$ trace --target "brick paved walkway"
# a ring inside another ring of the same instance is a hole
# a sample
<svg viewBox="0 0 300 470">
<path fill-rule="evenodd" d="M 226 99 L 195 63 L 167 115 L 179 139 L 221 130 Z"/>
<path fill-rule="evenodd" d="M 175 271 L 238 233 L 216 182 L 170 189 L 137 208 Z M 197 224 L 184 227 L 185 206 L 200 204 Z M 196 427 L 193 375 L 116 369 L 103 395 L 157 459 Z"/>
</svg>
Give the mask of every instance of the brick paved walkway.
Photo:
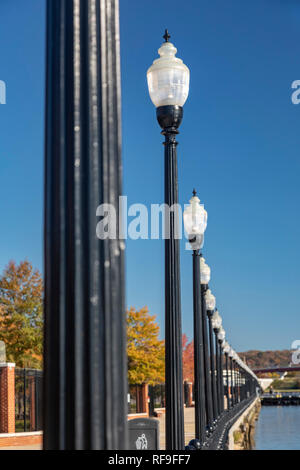
<svg viewBox="0 0 300 470">
<path fill-rule="evenodd" d="M 192 439 L 195 437 L 195 422 L 194 418 L 195 410 L 194 408 L 185 408 L 184 412 L 185 432 L 185 444 L 187 445 L 190 441 Z M 159 418 L 160 426 L 160 449 L 163 450 L 165 449 L 165 415 L 164 415 Z"/>
<path fill-rule="evenodd" d="M 194 415 L 195 411 L 194 408 L 185 408 L 184 412 L 185 428 L 185 444 L 187 445 L 191 439 L 195 438 L 195 426 Z M 163 415 L 159 418 L 160 426 L 160 449 L 163 450 L 165 449 L 165 415 Z M 42 450 L 41 446 L 37 445 L 31 445 L 33 446 L 15 447 L 4 447 L 0 449 L 1 450 Z"/>
</svg>

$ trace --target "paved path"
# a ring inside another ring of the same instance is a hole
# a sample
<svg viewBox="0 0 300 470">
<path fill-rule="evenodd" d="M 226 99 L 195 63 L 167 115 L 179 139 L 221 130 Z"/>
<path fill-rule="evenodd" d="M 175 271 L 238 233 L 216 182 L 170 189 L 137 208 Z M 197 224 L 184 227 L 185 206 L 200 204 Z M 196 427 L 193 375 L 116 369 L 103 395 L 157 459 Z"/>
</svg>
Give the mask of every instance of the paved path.
<svg viewBox="0 0 300 470">
<path fill-rule="evenodd" d="M 42 450 L 42 446 L 40 445 L 32 445 L 30 446 L 18 446 L 2 447 L 1 446 L 0 451 L 5 450 Z"/>
<path fill-rule="evenodd" d="M 184 411 L 185 434 L 185 444 L 187 445 L 190 441 L 192 439 L 195 437 L 195 409 L 193 408 L 185 408 Z M 165 449 L 165 415 L 163 415 L 159 418 L 160 426 L 160 449 L 163 450 Z"/>
<path fill-rule="evenodd" d="M 191 439 L 195 438 L 195 424 L 194 415 L 195 411 L 194 408 L 185 408 L 184 412 L 185 430 L 185 444 L 187 445 Z M 163 450 L 165 449 L 165 416 L 164 414 L 159 418 L 160 426 L 160 449 Z M 31 445 L 33 446 L 4 447 L 0 449 L 1 450 L 42 450 L 42 447 L 39 445 Z"/>
</svg>

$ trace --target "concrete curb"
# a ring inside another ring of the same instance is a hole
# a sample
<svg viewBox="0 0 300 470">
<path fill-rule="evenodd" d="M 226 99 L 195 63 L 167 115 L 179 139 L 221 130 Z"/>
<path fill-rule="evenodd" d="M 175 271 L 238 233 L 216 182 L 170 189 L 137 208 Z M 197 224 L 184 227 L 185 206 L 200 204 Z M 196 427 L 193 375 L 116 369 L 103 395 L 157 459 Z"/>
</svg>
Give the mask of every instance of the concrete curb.
<svg viewBox="0 0 300 470">
<path fill-rule="evenodd" d="M 242 414 L 235 422 L 231 428 L 229 429 L 228 436 L 228 450 L 235 450 L 234 447 L 234 432 L 239 430 L 240 426 L 243 422 L 245 417 L 247 417 L 255 407 L 261 399 L 258 396 L 251 404 Z"/>
</svg>

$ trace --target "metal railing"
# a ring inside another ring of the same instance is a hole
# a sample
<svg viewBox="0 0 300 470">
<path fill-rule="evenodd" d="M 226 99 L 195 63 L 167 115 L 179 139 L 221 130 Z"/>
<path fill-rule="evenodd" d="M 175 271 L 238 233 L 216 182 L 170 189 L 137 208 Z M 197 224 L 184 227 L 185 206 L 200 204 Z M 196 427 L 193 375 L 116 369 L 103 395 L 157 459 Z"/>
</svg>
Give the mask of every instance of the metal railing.
<svg viewBox="0 0 300 470">
<path fill-rule="evenodd" d="M 16 432 L 33 432 L 42 430 L 42 391 L 43 371 L 32 369 L 19 369 L 17 368 L 15 372 L 15 426 Z"/>
<path fill-rule="evenodd" d="M 195 398 L 195 420 L 197 424 L 197 401 L 198 403 L 198 413 L 201 419 L 200 423 L 201 427 L 196 428 L 195 437 L 186 448 L 186 450 L 203 449 L 225 449 L 228 431 L 234 422 L 240 415 L 252 402 L 262 392 L 257 377 L 224 340 L 220 340 L 217 334 L 215 335 L 210 335 L 210 340 L 206 339 L 207 360 L 204 362 L 203 367 L 206 373 L 202 373 L 202 382 L 204 382 L 201 392 Z M 203 314 L 203 327 L 205 330 L 207 320 Z M 210 381 L 212 388 L 206 387 L 206 381 Z M 206 314 L 205 303 L 203 309 L 203 313 Z"/>
</svg>

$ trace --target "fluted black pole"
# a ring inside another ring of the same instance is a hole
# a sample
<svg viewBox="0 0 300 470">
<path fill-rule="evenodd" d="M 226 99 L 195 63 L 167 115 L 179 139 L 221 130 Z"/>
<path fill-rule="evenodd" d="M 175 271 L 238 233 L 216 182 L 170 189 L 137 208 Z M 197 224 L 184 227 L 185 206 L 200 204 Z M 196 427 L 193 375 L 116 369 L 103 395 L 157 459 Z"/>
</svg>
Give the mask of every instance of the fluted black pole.
<svg viewBox="0 0 300 470">
<path fill-rule="evenodd" d="M 222 340 L 219 340 L 219 352 L 220 370 L 220 374 L 219 378 L 220 382 L 220 410 L 222 414 L 224 410 L 224 387 L 223 368 L 223 355 Z"/>
<path fill-rule="evenodd" d="M 201 284 L 201 310 L 202 324 L 203 342 L 204 364 L 205 391 L 206 415 L 206 419 L 207 429 L 210 433 L 213 428 L 213 417 L 212 392 L 210 370 L 209 345 L 207 323 L 207 314 L 205 296 L 208 286 L 204 284 Z"/>
<path fill-rule="evenodd" d="M 235 365 L 235 361 L 236 360 L 232 359 L 232 363 L 233 377 L 234 382 L 233 393 L 233 402 L 235 406 L 236 403 L 236 380 Z"/>
<path fill-rule="evenodd" d="M 244 371 L 242 367 L 240 369 L 240 398 L 242 402 L 243 399 L 243 373 Z"/>
<path fill-rule="evenodd" d="M 244 368 L 243 370 L 242 381 L 243 385 L 242 387 L 243 393 L 242 391 L 243 395 L 243 401 L 246 397 L 246 374 Z"/>
<path fill-rule="evenodd" d="M 230 357 L 230 362 L 231 378 L 231 406 L 233 409 L 234 405 L 234 388 L 233 379 L 234 381 L 233 376 L 233 359 L 234 358 Z"/>
<path fill-rule="evenodd" d="M 240 371 L 240 400 L 243 401 L 244 397 L 244 386 L 243 382 L 244 374 L 244 370 L 241 366 Z"/>
<path fill-rule="evenodd" d="M 217 337 L 219 329 L 214 329 L 215 337 L 215 353 L 216 373 L 216 381 L 217 401 L 217 409 L 218 419 L 221 413 L 220 402 L 220 383 L 219 379 L 220 375 L 220 369 L 219 354 L 219 350 L 218 337 Z"/>
<path fill-rule="evenodd" d="M 181 312 L 180 275 L 179 226 L 179 217 L 176 211 L 170 211 L 169 217 L 165 215 L 166 238 L 165 243 L 165 340 L 166 364 L 166 450 L 181 450 L 185 448 L 184 437 L 183 379 L 182 370 L 182 345 Z M 165 137 L 165 202 L 168 208 L 174 207 L 178 202 L 177 149 L 176 135 L 183 116 L 183 108 L 179 106 L 163 106 L 157 108 L 157 119 L 163 130 L 162 133 Z"/>
<path fill-rule="evenodd" d="M 228 361 L 228 352 L 225 352 L 225 358 L 226 376 L 226 384 L 227 388 L 226 388 L 227 406 L 228 411 L 230 408 L 229 387 L 229 378 Z"/>
<path fill-rule="evenodd" d="M 241 395 L 243 401 L 245 398 L 245 372 L 243 368 L 242 370 L 242 374 L 241 379 L 242 384 L 241 391 Z"/>
<path fill-rule="evenodd" d="M 234 374 L 235 385 L 234 390 L 235 388 L 235 395 L 234 393 L 235 399 L 235 404 L 237 404 L 238 400 L 238 391 L 237 374 L 237 365 L 235 360 L 233 360 Z"/>
<path fill-rule="evenodd" d="M 44 449 L 127 449 L 127 385 L 124 293 L 123 244 L 118 237 L 118 224 L 116 239 L 100 239 L 96 235 L 96 227 L 99 220 L 96 216 L 97 207 L 104 203 L 114 206 L 118 218 L 118 199 L 121 192 L 121 147 L 119 19 L 118 0 L 47 0 L 47 61 L 46 116 L 45 205 L 45 285 L 44 424 Z"/>
<path fill-rule="evenodd" d="M 203 335 L 202 310 L 201 311 L 200 276 L 200 255 L 198 250 L 194 250 L 193 255 L 193 289 L 194 311 L 194 371 L 195 377 L 194 381 L 195 401 L 195 430 L 196 438 L 200 440 L 201 444 L 204 442 L 205 438 L 205 387 L 204 383 L 205 381 L 204 368 Z"/>
<path fill-rule="evenodd" d="M 241 382 L 240 371 L 240 367 L 238 363 L 237 366 L 237 397 L 238 403 L 240 402 L 241 398 Z"/>
<path fill-rule="evenodd" d="M 210 357 L 211 379 L 212 398 L 213 410 L 213 415 L 214 421 L 216 421 L 218 416 L 217 393 L 216 375 L 215 358 L 214 346 L 212 321 L 213 311 L 207 310 L 209 329 Z"/>
</svg>

